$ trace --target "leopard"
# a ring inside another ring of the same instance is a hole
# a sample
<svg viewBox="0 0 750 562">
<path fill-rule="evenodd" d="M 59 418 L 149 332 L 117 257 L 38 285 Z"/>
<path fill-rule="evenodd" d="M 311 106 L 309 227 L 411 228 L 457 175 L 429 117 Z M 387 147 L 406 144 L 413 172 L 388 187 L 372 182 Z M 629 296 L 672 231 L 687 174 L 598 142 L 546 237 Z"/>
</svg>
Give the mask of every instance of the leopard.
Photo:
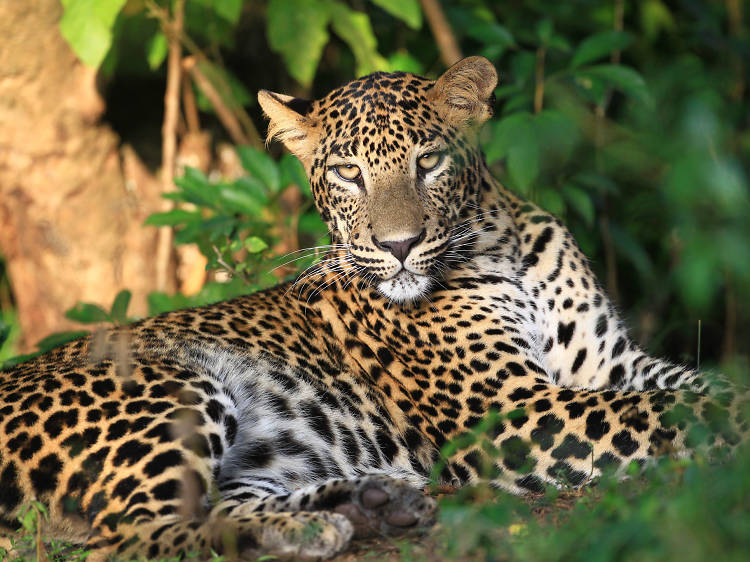
<svg viewBox="0 0 750 562">
<path fill-rule="evenodd" d="M 719 455 L 747 441 L 746 389 L 680 364 L 651 356 L 636 343 L 572 235 L 559 219 L 499 184 L 488 167 L 480 145 L 480 127 L 492 117 L 498 73 L 485 57 L 468 57 L 451 66 L 435 80 L 404 72 L 376 72 L 348 83 L 313 101 L 261 90 L 257 99 L 269 121 L 268 139 L 278 139 L 304 166 L 318 212 L 330 231 L 330 243 L 318 262 L 295 280 L 228 301 L 171 312 L 93 333 L 0 373 L 0 521 L 9 531 L 25 503 L 40 501 L 49 513 L 42 534 L 84 545 L 90 560 L 156 558 L 217 552 L 231 558 L 268 554 L 299 559 L 324 559 L 340 553 L 361 536 L 398 536 L 427 530 L 437 519 L 437 502 L 424 486 L 430 481 L 461 487 L 483 482 L 515 494 L 542 492 L 549 486 L 585 486 L 605 474 L 626 475 L 630 466 L 651 464 L 660 456 Z M 448 445 L 489 420 L 485 438 L 451 449 Z M 709 437 L 697 441 L 689 430 L 698 423 Z"/>
</svg>

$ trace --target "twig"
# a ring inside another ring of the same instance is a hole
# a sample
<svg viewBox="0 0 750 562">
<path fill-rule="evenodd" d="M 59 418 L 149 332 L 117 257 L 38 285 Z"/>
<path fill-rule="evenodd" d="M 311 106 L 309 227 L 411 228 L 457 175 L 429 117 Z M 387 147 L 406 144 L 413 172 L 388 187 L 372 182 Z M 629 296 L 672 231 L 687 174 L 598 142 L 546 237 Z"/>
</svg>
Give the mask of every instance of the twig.
<svg viewBox="0 0 750 562">
<path fill-rule="evenodd" d="M 195 97 L 190 79 L 187 75 L 183 75 L 183 83 L 182 87 L 183 99 L 183 109 L 185 116 L 187 127 L 189 133 L 198 133 L 200 130 L 200 121 Z"/>
<path fill-rule="evenodd" d="M 152 0 L 145 0 L 145 4 L 149 12 L 149 16 L 159 20 L 162 26 L 164 33 L 171 39 L 173 34 L 197 61 L 204 61 L 209 62 L 209 59 L 193 40 L 180 30 L 176 31 L 172 30 L 171 26 L 167 25 L 169 21 L 169 16 L 167 11 L 159 6 Z M 259 134 L 252 120 L 249 116 L 239 104 L 232 103 L 229 111 L 233 113 L 235 120 L 239 122 L 244 128 L 244 134 L 249 139 L 248 143 L 257 148 L 263 148 L 263 143 Z M 224 81 L 221 75 L 215 75 L 216 86 L 223 92 L 228 94 L 226 99 L 232 99 L 230 86 Z M 215 87 L 213 91 L 217 91 Z"/>
<path fill-rule="evenodd" d="M 251 280 L 252 280 L 250 276 L 243 272 L 239 271 L 224 260 L 222 253 L 215 244 L 211 246 L 215 254 L 218 263 L 233 277 L 238 277 L 242 279 L 245 283 L 250 284 Z"/>
<path fill-rule="evenodd" d="M 200 69 L 194 56 L 188 56 L 182 62 L 183 67 L 191 76 L 195 82 L 211 103 L 218 117 L 236 144 L 253 144 L 251 140 L 246 134 L 239 122 L 231 110 L 227 106 L 219 93 L 211 82 Z"/>
<path fill-rule="evenodd" d="M 535 114 L 540 113 L 543 108 L 545 77 L 544 71 L 545 63 L 546 49 L 544 46 L 540 46 L 536 52 L 535 81 L 534 104 L 534 110 Z"/>
<path fill-rule="evenodd" d="M 421 4 L 425 15 L 439 49 L 443 63 L 447 66 L 450 66 L 462 59 L 463 57 L 454 34 L 445 16 L 441 6 L 438 0 L 421 0 Z"/>
<path fill-rule="evenodd" d="M 173 21 L 161 23 L 168 39 L 167 80 L 165 95 L 165 109 L 162 130 L 162 167 L 161 172 L 162 192 L 166 193 L 174 189 L 173 178 L 175 169 L 177 136 L 176 131 L 179 114 L 179 107 L 181 72 L 181 44 L 178 38 L 183 29 L 185 0 L 177 0 L 174 5 Z M 156 284 L 157 290 L 164 291 L 167 287 L 167 279 L 172 253 L 172 230 L 168 228 L 161 228 L 158 233 L 156 256 Z M 167 203 L 167 208 L 171 205 Z"/>
<path fill-rule="evenodd" d="M 734 38 L 742 37 L 743 28 L 743 8 L 741 0 L 726 0 L 730 36 Z M 744 66 L 742 56 L 734 49 L 731 54 L 731 62 L 735 68 L 736 80 L 731 90 L 730 94 L 733 99 L 739 102 L 742 100 L 746 86 Z"/>
<path fill-rule="evenodd" d="M 599 221 L 604 249 L 607 274 L 607 288 L 613 300 L 618 302 L 618 290 L 616 257 L 609 227 L 606 196 L 604 196 L 602 213 Z M 595 108 L 596 123 L 595 128 L 595 144 L 598 163 L 601 148 L 604 143 L 604 124 L 607 108 L 611 100 L 612 91 L 608 90 L 599 104 Z M 615 0 L 613 19 L 613 30 L 622 32 L 624 23 L 624 0 Z M 620 50 L 612 52 L 611 59 L 612 64 L 619 64 L 621 57 Z"/>
</svg>

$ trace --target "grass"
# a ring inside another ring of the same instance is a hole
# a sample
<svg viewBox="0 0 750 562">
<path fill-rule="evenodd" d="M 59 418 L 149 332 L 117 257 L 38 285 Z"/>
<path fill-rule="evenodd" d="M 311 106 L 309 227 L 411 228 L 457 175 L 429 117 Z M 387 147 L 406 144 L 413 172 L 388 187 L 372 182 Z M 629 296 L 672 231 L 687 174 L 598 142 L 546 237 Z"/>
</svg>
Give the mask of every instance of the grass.
<svg viewBox="0 0 750 562">
<path fill-rule="evenodd" d="M 504 560 L 536 562 L 550 560 L 583 561 L 650 561 L 677 560 L 684 562 L 712 560 L 745 562 L 750 553 L 750 448 L 744 447 L 730 460 L 722 464 L 708 464 L 702 458 L 675 460 L 665 458 L 643 472 L 621 481 L 605 476 L 594 485 L 582 490 L 558 490 L 550 487 L 545 494 L 517 497 L 483 486 L 463 488 L 455 491 L 437 490 L 441 507 L 438 526 L 425 536 L 398 540 L 384 539 L 357 542 L 350 550 L 336 558 L 336 562 L 353 562 L 358 560 L 427 561 Z M 39 503 L 27 508 L 20 518 L 21 532 L 16 542 L 19 549 L 13 557 L 3 557 L 0 550 L 0 559 L 21 562 L 36 560 L 35 552 L 39 541 L 37 521 L 47 513 Z M 86 553 L 72 545 L 57 542 L 42 546 L 50 560 L 84 560 Z M 212 562 L 222 562 L 221 556 L 213 556 Z M 273 557 L 262 557 L 258 560 L 273 560 Z"/>
<path fill-rule="evenodd" d="M 537 562 L 551 560 L 582 561 L 651 561 L 678 560 L 682 562 L 713 560 L 722 561 L 746 561 L 750 555 L 750 448 L 746 447 L 734 458 L 721 466 L 708 464 L 702 460 L 663 460 L 642 473 L 621 481 L 606 476 L 592 486 L 581 490 L 560 491 L 550 487 L 545 494 L 522 497 L 513 496 L 484 487 L 466 488 L 442 497 L 439 523 L 435 530 L 422 539 L 402 541 L 372 541 L 354 546 L 353 550 L 336 558 L 336 562 L 353 562 L 357 560 L 430 561 L 501 560 Z"/>
</svg>

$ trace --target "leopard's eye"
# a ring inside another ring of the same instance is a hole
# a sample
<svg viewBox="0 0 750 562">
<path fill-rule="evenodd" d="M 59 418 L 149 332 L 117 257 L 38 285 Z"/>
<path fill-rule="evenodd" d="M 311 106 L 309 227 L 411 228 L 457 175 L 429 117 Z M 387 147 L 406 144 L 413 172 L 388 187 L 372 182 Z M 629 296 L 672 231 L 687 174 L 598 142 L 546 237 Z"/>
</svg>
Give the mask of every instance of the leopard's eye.
<svg viewBox="0 0 750 562">
<path fill-rule="evenodd" d="M 347 164 L 343 165 L 335 166 L 334 169 L 339 176 L 343 179 L 347 181 L 354 181 L 360 176 L 361 172 L 359 167 L 355 165 L 351 164 Z"/>
<path fill-rule="evenodd" d="M 417 160 L 419 167 L 425 170 L 429 170 L 433 169 L 441 162 L 443 155 L 439 152 L 432 152 L 419 156 Z"/>
</svg>

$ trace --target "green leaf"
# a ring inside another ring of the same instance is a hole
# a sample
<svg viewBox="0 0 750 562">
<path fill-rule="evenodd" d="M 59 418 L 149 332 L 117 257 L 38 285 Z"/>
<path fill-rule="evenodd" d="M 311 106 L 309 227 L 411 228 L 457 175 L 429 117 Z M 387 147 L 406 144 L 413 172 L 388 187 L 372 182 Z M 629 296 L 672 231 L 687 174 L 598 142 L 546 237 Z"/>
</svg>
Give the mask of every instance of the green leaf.
<svg viewBox="0 0 750 562">
<path fill-rule="evenodd" d="M 391 54 L 387 59 L 388 69 L 389 72 L 394 72 L 398 71 L 409 72 L 415 74 L 424 74 L 424 68 L 420 61 L 410 54 L 404 51 L 398 51 Z"/>
<path fill-rule="evenodd" d="M 563 196 L 570 207 L 576 211 L 583 219 L 587 227 L 593 227 L 595 218 L 595 209 L 592 201 L 587 192 L 573 185 L 565 184 L 562 189 Z"/>
<path fill-rule="evenodd" d="M 11 333 L 11 326 L 7 325 L 1 318 L 0 321 L 0 348 L 7 341 Z"/>
<path fill-rule="evenodd" d="M 530 188 L 537 176 L 539 171 L 539 148 L 536 136 L 532 127 L 523 131 L 516 141 L 510 148 L 508 152 L 508 171 L 516 186 L 522 194 L 528 194 Z"/>
<path fill-rule="evenodd" d="M 254 217 L 258 218 L 262 215 L 264 207 L 261 202 L 249 192 L 239 188 L 235 185 L 223 186 L 219 191 L 224 202 L 229 204 L 237 211 L 249 217 Z"/>
<path fill-rule="evenodd" d="M 522 130 L 533 126 L 532 118 L 530 114 L 526 112 L 517 112 L 496 122 L 493 128 L 493 132 L 492 137 L 488 143 L 486 148 L 487 154 L 487 160 L 490 164 L 501 158 L 506 157 L 510 148 L 513 144 L 516 137 Z"/>
<path fill-rule="evenodd" d="M 168 43 L 165 35 L 159 30 L 148 42 L 146 46 L 146 54 L 149 67 L 153 70 L 159 68 L 165 59 L 168 51 Z"/>
<path fill-rule="evenodd" d="M 116 296 L 113 302 L 110 313 L 110 317 L 112 321 L 118 324 L 125 324 L 128 322 L 127 315 L 127 311 L 132 295 L 129 290 L 121 290 Z"/>
<path fill-rule="evenodd" d="M 377 5 L 395 17 L 402 20 L 413 29 L 420 29 L 422 24 L 422 12 L 418 0 L 371 0 L 371 2 Z"/>
<path fill-rule="evenodd" d="M 552 20 L 548 19 L 545 19 L 540 21 L 537 25 L 536 29 L 536 33 L 537 37 L 542 45 L 547 45 L 552 37 L 554 30 L 554 26 Z"/>
<path fill-rule="evenodd" d="M 90 333 L 86 331 L 69 331 L 67 332 L 55 333 L 39 341 L 36 345 L 40 352 L 45 352 L 64 344 L 88 335 Z"/>
<path fill-rule="evenodd" d="M 466 32 L 469 36 L 481 42 L 485 45 L 499 46 L 505 49 L 515 45 L 515 39 L 509 30 L 505 27 L 494 22 L 478 21 L 469 26 Z"/>
<path fill-rule="evenodd" d="M 242 0 L 212 0 L 213 10 L 224 19 L 233 24 L 237 24 L 242 11 Z"/>
<path fill-rule="evenodd" d="M 557 34 L 553 34 L 547 43 L 547 46 L 551 49 L 555 49 L 562 52 L 567 53 L 571 51 L 571 45 L 567 39 L 561 35 Z"/>
<path fill-rule="evenodd" d="M 164 212 L 151 214 L 144 222 L 145 225 L 160 227 L 165 226 L 178 226 L 201 218 L 200 212 L 196 210 L 192 211 L 181 209 L 174 209 Z"/>
<path fill-rule="evenodd" d="M 493 138 L 487 145 L 487 160 L 491 162 L 506 156 L 509 175 L 516 187 L 521 193 L 526 194 L 539 173 L 540 150 L 532 116 L 526 112 L 517 112 L 503 119 L 495 126 Z"/>
<path fill-rule="evenodd" d="M 254 98 L 241 81 L 226 69 L 219 66 L 208 61 L 200 61 L 198 65 L 200 69 L 219 94 L 222 100 L 228 107 L 233 108 L 241 106 L 244 107 L 249 105 L 253 102 Z M 201 89 L 196 87 L 195 90 L 197 94 L 196 99 L 198 107 L 201 111 L 213 113 L 215 111 L 213 106 Z"/>
<path fill-rule="evenodd" d="M 331 21 L 334 32 L 349 45 L 355 57 L 357 75 L 362 76 L 380 70 L 388 70 L 388 62 L 377 52 L 377 42 L 371 26 L 369 18 L 366 14 L 349 9 L 346 5 L 340 2 L 332 2 L 331 7 Z"/>
<path fill-rule="evenodd" d="M 537 201 L 540 206 L 547 211 L 552 214 L 559 217 L 565 212 L 565 203 L 559 192 L 550 188 L 539 189 Z"/>
<path fill-rule="evenodd" d="M 312 235 L 313 237 L 318 238 L 324 236 L 328 233 L 328 227 L 317 212 L 308 212 L 301 216 L 299 220 L 298 227 L 299 232 Z"/>
<path fill-rule="evenodd" d="M 200 206 L 213 207 L 218 200 L 217 191 L 205 175 L 200 170 L 186 166 L 183 177 L 174 178 L 174 183 L 182 190 L 175 194 L 166 193 L 163 197 L 177 199 L 195 204 Z"/>
<path fill-rule="evenodd" d="M 259 253 L 263 251 L 268 248 L 268 244 L 262 239 L 255 236 L 251 236 L 246 239 L 244 243 L 244 247 L 251 253 Z"/>
<path fill-rule="evenodd" d="M 555 165 L 560 166 L 570 158 L 579 140 L 580 135 L 575 120 L 561 111 L 553 109 L 546 109 L 534 116 L 534 126 L 542 155 L 542 159 L 546 169 L 552 169 Z"/>
<path fill-rule="evenodd" d="M 109 50 L 112 42 L 114 23 L 126 0 L 62 0 L 63 14 L 59 24 L 61 33 L 81 61 L 92 68 L 98 68 Z"/>
<path fill-rule="evenodd" d="M 612 86 L 622 91 L 625 95 L 630 97 L 648 107 L 653 107 L 653 99 L 643 78 L 640 74 L 631 68 L 621 65 L 605 64 L 589 67 L 580 74 L 592 76 L 603 79 Z"/>
<path fill-rule="evenodd" d="M 653 277 L 653 265 L 649 256 L 639 241 L 629 232 L 615 223 L 611 222 L 609 228 L 615 248 L 621 254 L 635 267 L 641 277 L 648 279 Z"/>
<path fill-rule="evenodd" d="M 587 38 L 580 44 L 572 58 L 571 67 L 576 68 L 601 58 L 615 51 L 619 51 L 623 50 L 631 44 L 634 38 L 631 34 L 620 31 L 610 30 L 595 34 Z"/>
<path fill-rule="evenodd" d="M 247 146 L 237 146 L 237 152 L 243 168 L 251 174 L 251 176 L 261 181 L 269 191 L 276 192 L 280 190 L 281 186 L 279 169 L 277 165 L 269 155 L 263 151 Z"/>
<path fill-rule="evenodd" d="M 87 324 L 92 323 L 107 322 L 111 321 L 110 315 L 101 307 L 95 304 L 79 302 L 74 306 L 66 311 L 64 315 L 67 318 L 74 321 Z"/>
<path fill-rule="evenodd" d="M 328 3 L 317 0 L 270 0 L 267 9 L 267 32 L 270 48 L 281 55 L 291 76 L 305 86 L 310 86 L 324 47 L 329 39 L 327 28 L 330 17 Z"/>
<path fill-rule="evenodd" d="M 306 195 L 311 196 L 311 188 L 303 166 L 299 160 L 294 156 L 290 154 L 285 154 L 281 157 L 279 165 L 282 189 L 290 185 L 295 185 Z"/>
<path fill-rule="evenodd" d="M 674 17 L 667 7 L 659 0 L 643 0 L 640 5 L 640 19 L 641 27 L 646 37 L 651 40 L 657 37 L 662 30 L 666 31 L 670 31 L 674 29 L 675 25 Z"/>
</svg>

